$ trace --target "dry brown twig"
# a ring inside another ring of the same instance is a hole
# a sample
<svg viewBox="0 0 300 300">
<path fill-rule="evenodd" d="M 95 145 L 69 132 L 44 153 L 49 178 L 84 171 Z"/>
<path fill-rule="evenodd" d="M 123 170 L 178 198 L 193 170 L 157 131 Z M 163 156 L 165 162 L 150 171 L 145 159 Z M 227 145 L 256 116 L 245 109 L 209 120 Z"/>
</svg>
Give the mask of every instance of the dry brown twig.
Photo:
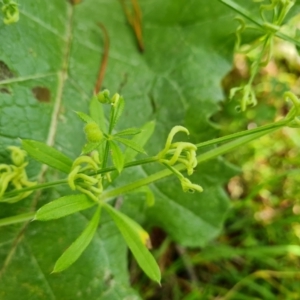
<svg viewBox="0 0 300 300">
<path fill-rule="evenodd" d="M 107 31 L 105 27 L 102 23 L 98 23 L 98 25 L 101 29 L 104 37 L 104 48 L 102 58 L 100 65 L 96 83 L 94 89 L 94 95 L 98 94 L 101 88 L 105 73 L 108 61 L 108 57 L 110 44 L 109 36 Z"/>
<path fill-rule="evenodd" d="M 144 52 L 144 45 L 142 31 L 142 16 L 140 7 L 138 3 L 138 0 L 131 0 L 131 4 L 132 8 L 130 9 L 129 10 L 127 3 L 126 5 L 126 0 L 120 0 L 122 7 L 127 19 L 135 34 L 140 52 Z"/>
</svg>

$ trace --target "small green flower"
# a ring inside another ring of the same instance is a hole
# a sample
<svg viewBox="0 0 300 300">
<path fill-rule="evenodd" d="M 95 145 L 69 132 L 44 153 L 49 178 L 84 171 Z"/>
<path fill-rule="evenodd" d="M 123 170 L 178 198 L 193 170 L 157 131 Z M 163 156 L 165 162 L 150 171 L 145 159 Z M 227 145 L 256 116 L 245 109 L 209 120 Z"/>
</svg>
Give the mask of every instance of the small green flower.
<svg viewBox="0 0 300 300">
<path fill-rule="evenodd" d="M 77 190 L 87 195 L 88 197 L 97 202 L 100 195 L 103 191 L 102 180 L 102 176 L 99 174 L 93 176 L 83 173 L 91 171 L 96 172 L 100 167 L 99 155 L 97 151 L 94 151 L 91 156 L 82 155 L 77 158 L 73 163 L 71 171 L 68 176 L 68 184 L 72 190 Z"/>
<path fill-rule="evenodd" d="M 191 181 L 185 177 L 180 180 L 183 191 L 186 192 L 194 193 L 195 191 L 202 192 L 203 192 L 203 188 L 199 185 L 191 183 Z"/>
<path fill-rule="evenodd" d="M 84 128 L 84 131 L 86 135 L 88 142 L 93 143 L 99 143 L 103 138 L 103 133 L 96 122 L 89 122 L 91 123 L 87 123 Z"/>
<path fill-rule="evenodd" d="M 7 147 L 11 152 L 11 159 L 13 163 L 12 165 L 0 164 L 0 201 L 2 202 L 13 203 L 21 200 L 25 198 L 33 192 L 31 191 L 24 192 L 12 197 L 5 198 L 5 192 L 12 187 L 17 190 L 24 188 L 29 187 L 36 185 L 36 182 L 29 181 L 26 172 L 25 167 L 27 166 L 27 162 L 25 160 L 26 152 L 18 147 L 14 146 Z"/>
<path fill-rule="evenodd" d="M 193 173 L 194 169 L 197 165 L 196 152 L 197 148 L 194 144 L 187 142 L 180 142 L 172 143 L 174 136 L 179 132 L 184 132 L 189 135 L 189 131 L 184 127 L 180 126 L 173 127 L 168 136 L 164 149 L 157 155 L 160 161 L 161 162 L 167 164 L 171 166 L 179 162 L 183 163 L 187 169 L 188 175 L 191 175 Z"/>
<path fill-rule="evenodd" d="M 14 23 L 18 22 L 19 18 L 19 12 L 18 5 L 16 2 L 9 0 L 4 0 L 3 2 L 2 11 L 4 15 L 4 19 L 3 20 L 4 24 L 8 25 Z"/>
</svg>

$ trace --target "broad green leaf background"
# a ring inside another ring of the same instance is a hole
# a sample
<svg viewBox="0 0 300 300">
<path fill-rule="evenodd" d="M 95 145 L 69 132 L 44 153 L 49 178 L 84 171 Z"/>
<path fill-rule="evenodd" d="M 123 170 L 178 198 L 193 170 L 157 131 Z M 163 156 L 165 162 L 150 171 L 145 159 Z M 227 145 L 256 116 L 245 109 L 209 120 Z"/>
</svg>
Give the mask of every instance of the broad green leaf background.
<svg viewBox="0 0 300 300">
<path fill-rule="evenodd" d="M 210 117 L 219 110 L 219 103 L 224 98 L 221 87 L 221 80 L 231 68 L 231 60 L 236 23 L 232 19 L 237 14 L 217 1 L 195 0 L 139 0 L 143 16 L 143 34 L 146 52 L 140 53 L 133 33 L 128 24 L 119 1 L 115 0 L 85 0 L 75 6 L 66 0 L 20 0 L 20 22 L 9 26 L 0 23 L 0 163 L 8 162 L 7 145 L 20 145 L 18 138 L 34 139 L 55 147 L 71 158 L 76 158 L 85 142 L 82 123 L 73 111 L 82 111 L 87 113 L 103 50 L 103 38 L 97 23 L 101 22 L 107 29 L 110 39 L 109 59 L 103 86 L 113 92 L 121 92 L 127 104 L 117 129 L 140 127 L 148 121 L 156 120 L 156 130 L 144 149 L 150 156 L 158 153 L 163 147 L 168 133 L 174 125 L 185 125 L 191 133 L 188 141 L 199 142 L 217 136 L 217 125 L 210 122 Z M 0 299 L 60 300 L 87 299 L 139 299 L 138 295 L 130 286 L 127 265 L 127 249 L 122 237 L 108 215 L 104 213 L 95 237 L 78 261 L 67 270 L 59 274 L 50 274 L 57 259 L 86 227 L 94 212 L 92 208 L 86 211 L 54 221 L 12 225 L 0 228 Z M 221 158 L 198 166 L 192 181 L 204 187 L 203 194 L 183 193 L 176 179 L 171 177 L 150 186 L 155 194 L 155 206 L 147 207 L 145 195 L 141 193 L 124 196 L 120 209 L 145 226 L 160 226 L 176 242 L 189 247 L 203 247 L 218 234 L 229 207 L 229 200 L 223 188 L 228 179 L 236 173 L 236 169 L 229 165 Z M 67 187 L 58 187 L 35 194 L 15 205 L 0 204 L 0 218 L 7 217 L 37 209 L 41 206 L 70 192 Z M 39 163 L 31 161 L 28 171 L 32 179 L 41 181 L 62 179 L 63 174 L 56 170 L 43 168 Z M 144 168 L 128 169 L 117 178 L 116 185 L 145 176 L 162 167 L 150 165 Z M 237 1 L 248 6 L 250 1 Z"/>
</svg>

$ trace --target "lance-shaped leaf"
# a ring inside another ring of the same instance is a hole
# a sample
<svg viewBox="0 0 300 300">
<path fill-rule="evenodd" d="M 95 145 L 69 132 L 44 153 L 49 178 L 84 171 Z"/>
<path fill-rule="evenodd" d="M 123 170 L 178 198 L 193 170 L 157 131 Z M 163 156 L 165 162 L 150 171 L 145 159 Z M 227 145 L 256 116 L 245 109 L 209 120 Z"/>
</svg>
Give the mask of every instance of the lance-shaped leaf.
<svg viewBox="0 0 300 300">
<path fill-rule="evenodd" d="M 93 120 L 97 123 L 99 127 L 102 131 L 106 132 L 106 128 L 105 117 L 103 107 L 101 103 L 97 100 L 97 97 L 93 97 L 91 100 L 89 108 L 90 115 Z"/>
<path fill-rule="evenodd" d="M 111 151 L 112 160 L 114 165 L 120 174 L 124 166 L 124 156 L 121 150 L 117 144 L 112 141 L 109 141 L 109 143 Z"/>
<path fill-rule="evenodd" d="M 109 205 L 105 203 L 104 207 L 108 212 L 114 221 L 121 233 L 139 265 L 149 278 L 159 283 L 160 283 L 161 277 L 160 270 L 155 260 L 147 248 L 146 245 L 150 242 L 148 233 L 138 224 L 127 216 L 116 210 Z"/>
<path fill-rule="evenodd" d="M 152 121 L 148 122 L 141 127 L 141 133 L 140 133 L 132 138 L 131 141 L 137 144 L 141 147 L 143 147 L 148 141 L 152 135 L 155 128 L 155 121 Z M 137 152 L 132 150 L 131 148 L 127 148 L 125 151 L 125 162 L 131 161 L 132 160 L 136 157 L 137 153 Z"/>
<path fill-rule="evenodd" d="M 111 127 L 113 129 L 118 121 L 120 117 L 122 114 L 124 107 L 125 104 L 124 99 L 122 96 L 120 96 L 112 111 L 113 115 Z"/>
<path fill-rule="evenodd" d="M 82 233 L 68 249 L 62 254 L 58 260 L 57 260 L 52 273 L 60 272 L 66 269 L 74 263 L 80 256 L 87 247 L 91 241 L 97 229 L 99 223 L 101 210 L 101 206 L 99 206 L 92 219 L 89 223 L 85 230 Z"/>
<path fill-rule="evenodd" d="M 119 142 L 136 151 L 141 153 L 145 153 L 145 150 L 143 148 L 133 141 L 127 139 L 121 138 L 117 136 L 114 136 L 114 140 L 115 140 Z"/>
<path fill-rule="evenodd" d="M 53 219 L 57 219 L 86 209 L 92 207 L 96 203 L 86 196 L 82 194 L 76 195 L 70 195 L 59 198 L 41 207 L 37 212 L 35 216 L 34 220 L 45 221 Z"/>
<path fill-rule="evenodd" d="M 115 136 L 122 136 L 135 135 L 141 133 L 141 129 L 137 128 L 129 128 L 124 130 L 123 130 L 115 134 Z"/>
<path fill-rule="evenodd" d="M 97 149 L 97 151 L 103 142 L 103 139 L 101 142 L 97 143 L 91 143 L 91 142 L 84 145 L 83 149 L 82 150 L 81 154 L 87 154 Z"/>
<path fill-rule="evenodd" d="M 24 140 L 26 139 L 22 140 L 22 146 L 25 151 L 32 157 L 36 160 L 49 166 L 68 174 L 70 172 L 72 164 L 72 160 L 68 157 L 54 148 L 47 145 L 41 142 L 36 141 L 32 140 Z"/>
<path fill-rule="evenodd" d="M 95 122 L 93 118 L 88 115 L 84 113 L 79 111 L 75 111 L 75 112 L 79 117 L 80 119 L 86 123 Z"/>
<path fill-rule="evenodd" d="M 106 127 L 107 129 L 106 122 L 106 121 L 104 113 L 103 106 L 97 99 L 98 98 L 94 96 L 91 100 L 89 108 L 90 115 L 94 121 L 95 122 L 97 123 L 100 129 L 104 132 L 106 132 Z M 103 157 L 104 149 L 104 143 L 99 143 L 96 148 L 93 148 L 99 152 L 99 157 Z M 88 153 L 92 151 L 93 150 L 88 151 L 84 151 L 83 149 L 83 153 Z"/>
</svg>

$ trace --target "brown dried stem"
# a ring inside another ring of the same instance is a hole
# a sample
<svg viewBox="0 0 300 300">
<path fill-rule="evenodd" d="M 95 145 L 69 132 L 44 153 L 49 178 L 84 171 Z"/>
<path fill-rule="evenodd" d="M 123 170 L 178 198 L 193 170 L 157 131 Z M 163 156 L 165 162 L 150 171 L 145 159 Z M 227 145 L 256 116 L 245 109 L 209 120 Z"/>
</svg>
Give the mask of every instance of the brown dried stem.
<svg viewBox="0 0 300 300">
<path fill-rule="evenodd" d="M 96 83 L 94 89 L 94 95 L 98 94 L 101 88 L 105 73 L 107 65 L 108 59 L 109 50 L 110 44 L 109 36 L 107 31 L 105 27 L 102 23 L 98 23 L 98 25 L 101 29 L 104 37 L 104 48 L 99 70 Z"/>
<path fill-rule="evenodd" d="M 138 0 L 131 0 L 132 10 L 132 11 L 129 10 L 125 2 L 125 0 L 120 0 L 122 7 L 127 19 L 135 34 L 140 52 L 144 52 L 144 45 L 142 31 L 142 16 L 140 7 L 138 3 Z"/>
</svg>

